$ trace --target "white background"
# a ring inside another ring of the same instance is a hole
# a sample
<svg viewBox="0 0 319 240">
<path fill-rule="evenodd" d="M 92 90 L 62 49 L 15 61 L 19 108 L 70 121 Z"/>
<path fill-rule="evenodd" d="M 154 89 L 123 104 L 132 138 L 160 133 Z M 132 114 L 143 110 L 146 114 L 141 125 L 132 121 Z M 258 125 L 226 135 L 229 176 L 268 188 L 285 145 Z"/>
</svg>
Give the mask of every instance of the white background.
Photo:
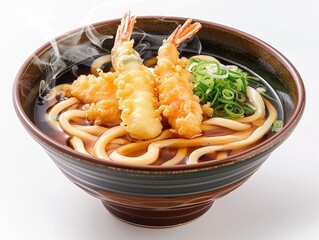
<svg viewBox="0 0 319 240">
<path fill-rule="evenodd" d="M 63 239 L 119 239 L 137 239 L 142 240 L 161 239 L 245 239 L 319 239 L 319 146 L 318 142 L 319 128 L 318 124 L 319 114 L 318 100 L 319 82 L 318 60 L 319 54 L 318 14 L 319 2 L 315 0 L 278 1 L 274 0 L 208 1 L 191 0 L 179 1 L 168 0 L 152 1 L 93 0 L 85 1 L 62 1 L 10 0 L 1 6 L 0 20 L 0 99 L 0 128 L 1 152 L 0 171 L 0 239 L 6 240 L 27 239 L 38 240 Z M 302 120 L 295 131 L 286 142 L 277 149 L 253 177 L 241 187 L 223 198 L 216 201 L 210 211 L 196 221 L 180 227 L 167 229 L 146 229 L 125 224 L 111 216 L 104 208 L 100 202 L 71 183 L 57 168 L 41 148 L 27 133 L 17 119 L 12 105 L 11 94 L 13 81 L 20 66 L 38 47 L 57 36 L 75 28 L 91 23 L 120 17 L 129 9 L 136 15 L 166 15 L 199 18 L 227 25 L 249 33 L 265 41 L 283 53 L 295 66 L 303 78 L 307 91 L 307 105 Z"/>
</svg>

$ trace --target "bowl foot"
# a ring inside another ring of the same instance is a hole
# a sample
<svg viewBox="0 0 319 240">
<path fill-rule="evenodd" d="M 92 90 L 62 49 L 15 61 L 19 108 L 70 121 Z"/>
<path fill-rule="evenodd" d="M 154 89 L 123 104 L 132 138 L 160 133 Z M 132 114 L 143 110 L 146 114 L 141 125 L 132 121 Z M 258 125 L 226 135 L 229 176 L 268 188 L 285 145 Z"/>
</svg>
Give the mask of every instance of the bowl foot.
<svg viewBox="0 0 319 240">
<path fill-rule="evenodd" d="M 194 220 L 201 216 L 211 208 L 213 201 L 198 204 L 194 205 L 171 208 L 158 209 L 156 208 L 140 208 L 123 205 L 103 200 L 102 202 L 105 207 L 112 215 L 125 222 L 131 224 L 142 227 L 155 228 L 164 228 L 173 227 L 185 224 Z"/>
</svg>

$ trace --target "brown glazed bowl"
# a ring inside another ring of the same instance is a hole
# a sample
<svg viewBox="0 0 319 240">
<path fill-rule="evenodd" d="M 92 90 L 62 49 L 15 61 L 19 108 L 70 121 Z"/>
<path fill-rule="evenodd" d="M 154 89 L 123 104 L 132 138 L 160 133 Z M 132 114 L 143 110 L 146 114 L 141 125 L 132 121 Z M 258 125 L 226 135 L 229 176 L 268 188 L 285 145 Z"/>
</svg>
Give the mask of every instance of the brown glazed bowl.
<svg viewBox="0 0 319 240">
<path fill-rule="evenodd" d="M 38 96 L 40 83 L 43 79 L 52 86 L 56 85 L 55 78 L 62 70 L 91 57 L 102 53 L 109 52 L 113 44 L 114 35 L 121 19 L 116 19 L 98 23 L 69 32 L 57 38 L 54 44 L 48 43 L 38 49 L 23 65 L 17 75 L 13 88 L 13 100 L 16 112 L 21 122 L 30 135 L 42 146 L 58 167 L 70 180 L 85 191 L 99 199 L 111 214 L 126 222 L 141 226 L 158 228 L 176 226 L 194 220 L 209 210 L 215 200 L 234 190 L 245 182 L 251 175 L 255 173 L 272 152 L 292 133 L 301 118 L 305 104 L 305 91 L 302 79 L 292 64 L 279 52 L 264 42 L 248 34 L 232 28 L 207 21 L 195 20 L 202 24 L 202 28 L 192 40 L 193 44 L 182 45 L 181 48 L 189 47 L 191 52 L 206 52 L 230 61 L 237 63 L 250 69 L 268 81 L 278 95 L 283 106 L 284 116 L 284 126 L 282 130 L 263 142 L 241 153 L 229 157 L 222 163 L 217 164 L 212 161 L 192 165 L 164 166 L 135 166 L 103 161 L 96 158 L 77 153 L 72 149 L 59 143 L 40 130 L 35 124 L 34 115 L 34 105 Z M 150 51 L 158 48 L 162 41 L 166 37 L 176 28 L 177 24 L 185 21 L 186 19 L 174 17 L 165 17 L 165 21 L 160 17 L 137 17 L 135 32 L 132 37 L 136 39 L 137 50 L 143 53 L 142 57 L 146 58 Z M 151 34 L 157 36 L 156 40 L 146 43 Z"/>
</svg>

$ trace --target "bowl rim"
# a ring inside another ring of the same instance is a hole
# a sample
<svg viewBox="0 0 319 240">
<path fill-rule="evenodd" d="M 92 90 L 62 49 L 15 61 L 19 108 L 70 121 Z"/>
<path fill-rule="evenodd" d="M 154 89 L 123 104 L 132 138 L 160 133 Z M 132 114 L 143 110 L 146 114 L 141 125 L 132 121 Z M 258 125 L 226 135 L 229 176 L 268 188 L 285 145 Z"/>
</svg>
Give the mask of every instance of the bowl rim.
<svg viewBox="0 0 319 240">
<path fill-rule="evenodd" d="M 232 35 L 251 41 L 256 45 L 265 49 L 281 62 L 293 77 L 294 81 L 297 86 L 298 94 L 298 100 L 295 105 L 295 109 L 289 121 L 285 123 L 281 131 L 262 142 L 262 144 L 258 144 L 246 150 L 228 157 L 223 161 L 216 162 L 212 161 L 203 162 L 195 164 L 188 164 L 170 166 L 140 165 L 126 164 L 103 160 L 96 157 L 90 156 L 77 152 L 71 148 L 56 141 L 48 136 L 37 127 L 28 117 L 22 107 L 19 92 L 21 87 L 19 83 L 25 71 L 31 64 L 35 56 L 42 54 L 52 47 L 48 41 L 32 53 L 25 61 L 18 71 L 13 83 L 12 96 L 13 104 L 17 115 L 20 121 L 29 134 L 37 140 L 41 145 L 45 145 L 70 157 L 77 160 L 88 163 L 97 164 L 97 166 L 102 166 L 115 168 L 123 170 L 149 171 L 161 173 L 166 172 L 197 171 L 203 169 L 217 168 L 246 160 L 269 149 L 282 143 L 292 132 L 302 116 L 305 107 L 306 97 L 304 84 L 300 75 L 297 70 L 293 65 L 281 52 L 262 40 L 252 35 L 232 27 L 205 20 L 197 19 L 192 20 L 199 22 L 204 26 L 212 27 L 218 30 L 227 32 Z M 176 21 L 181 22 L 188 19 L 184 17 L 166 16 L 137 16 L 137 21 L 140 20 L 148 21 L 160 19 L 165 19 L 165 21 Z M 62 34 L 54 39 L 57 42 L 62 41 L 81 31 L 86 26 L 82 26 Z M 106 25 L 110 25 L 119 23 L 121 19 L 116 18 L 89 24 L 95 27 L 100 27 Z"/>
</svg>

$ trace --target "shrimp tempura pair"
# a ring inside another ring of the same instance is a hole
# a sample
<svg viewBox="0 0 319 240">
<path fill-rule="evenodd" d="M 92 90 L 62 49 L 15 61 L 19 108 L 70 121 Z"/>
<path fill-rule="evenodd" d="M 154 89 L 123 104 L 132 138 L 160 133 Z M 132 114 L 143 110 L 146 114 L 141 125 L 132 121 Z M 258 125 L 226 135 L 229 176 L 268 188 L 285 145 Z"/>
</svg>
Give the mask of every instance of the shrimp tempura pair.
<svg viewBox="0 0 319 240">
<path fill-rule="evenodd" d="M 193 87 L 190 81 L 190 73 L 184 68 L 189 64 L 186 58 L 179 59 L 178 45 L 196 33 L 202 26 L 198 23 L 191 24 L 191 19 L 186 21 L 184 25 L 177 28 L 168 39 L 164 41 L 158 52 L 158 62 L 155 71 L 156 76 L 144 65 L 139 55 L 133 48 L 134 40 L 130 40 L 135 21 L 135 17 L 131 17 L 129 12 L 124 15 L 118 28 L 113 49 L 111 54 L 112 64 L 116 73 L 99 73 L 99 78 L 93 75 L 81 76 L 70 86 L 66 87 L 66 93 L 77 97 L 83 102 L 91 104 L 87 111 L 87 116 L 89 120 L 94 120 L 96 124 L 115 123 L 121 118 L 121 125 L 134 139 L 149 139 L 157 137 L 162 131 L 161 114 L 166 117 L 174 132 L 183 137 L 190 138 L 199 135 L 201 131 L 202 111 L 200 106 L 198 97 L 193 94 Z"/>
<path fill-rule="evenodd" d="M 142 60 L 138 54 L 133 48 L 133 40 L 129 41 L 135 21 L 135 17 L 130 17 L 128 12 L 124 16 L 118 29 L 114 47 L 112 50 L 112 64 L 116 71 L 119 75 L 115 82 L 118 88 L 116 95 L 119 99 L 119 107 L 122 112 L 121 117 L 122 121 L 122 125 L 131 136 L 137 139 L 145 139 L 154 138 L 160 134 L 162 130 L 160 111 L 162 112 L 175 132 L 183 137 L 190 138 L 199 135 L 201 131 L 202 111 L 200 106 L 198 97 L 193 94 L 193 87 L 190 81 L 190 73 L 184 68 L 188 65 L 188 61 L 184 59 L 179 59 L 179 54 L 177 50 L 177 46 L 197 32 L 201 27 L 200 23 L 191 24 L 191 19 L 187 20 L 183 27 L 179 26 L 167 40 L 165 40 L 158 53 L 158 64 L 155 69 L 156 79 L 152 73 L 142 64 Z M 157 89 L 159 101 L 157 99 L 155 88 Z"/>
</svg>

